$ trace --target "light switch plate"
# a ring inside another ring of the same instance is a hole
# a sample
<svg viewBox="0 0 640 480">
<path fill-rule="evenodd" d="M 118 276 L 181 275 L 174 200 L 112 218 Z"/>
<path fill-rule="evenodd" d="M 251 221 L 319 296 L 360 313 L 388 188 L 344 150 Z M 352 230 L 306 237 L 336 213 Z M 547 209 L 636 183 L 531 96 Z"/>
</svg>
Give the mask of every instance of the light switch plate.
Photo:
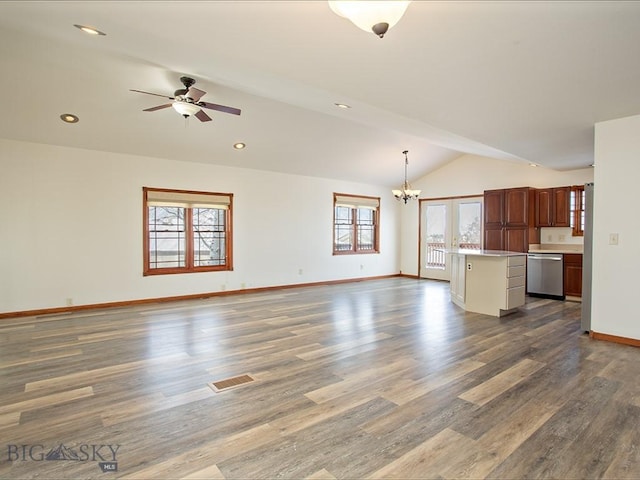
<svg viewBox="0 0 640 480">
<path fill-rule="evenodd" d="M 612 245 L 618 245 L 619 241 L 619 237 L 618 233 L 610 233 L 609 236 L 609 244 Z"/>
</svg>

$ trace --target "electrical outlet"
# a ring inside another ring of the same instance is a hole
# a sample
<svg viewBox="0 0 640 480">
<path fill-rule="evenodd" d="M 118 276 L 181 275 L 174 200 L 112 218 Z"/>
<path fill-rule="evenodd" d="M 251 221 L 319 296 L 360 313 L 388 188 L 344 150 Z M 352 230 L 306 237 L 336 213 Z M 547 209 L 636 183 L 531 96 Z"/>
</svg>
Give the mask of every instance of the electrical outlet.
<svg viewBox="0 0 640 480">
<path fill-rule="evenodd" d="M 226 284 L 222 284 L 220 288 L 221 291 L 225 291 L 226 289 Z"/>
<path fill-rule="evenodd" d="M 240 287 L 241 289 L 245 289 L 245 283 L 243 283 L 245 282 L 241 283 Z"/>
<path fill-rule="evenodd" d="M 298 275 L 303 275 L 303 270 L 301 267 L 298 271 Z"/>
<path fill-rule="evenodd" d="M 552 242 L 552 236 L 550 233 L 547 237 L 547 241 L 550 242 Z"/>
<path fill-rule="evenodd" d="M 471 271 L 472 269 L 472 263 L 467 263 L 467 267 L 466 265 L 468 271 Z"/>
<path fill-rule="evenodd" d="M 560 234 L 562 235 L 559 235 L 559 241 L 562 242 L 566 241 L 566 236 L 564 234 Z"/>
<path fill-rule="evenodd" d="M 73 306 L 73 299 L 69 297 L 70 298 L 66 298 L 66 306 Z"/>
</svg>

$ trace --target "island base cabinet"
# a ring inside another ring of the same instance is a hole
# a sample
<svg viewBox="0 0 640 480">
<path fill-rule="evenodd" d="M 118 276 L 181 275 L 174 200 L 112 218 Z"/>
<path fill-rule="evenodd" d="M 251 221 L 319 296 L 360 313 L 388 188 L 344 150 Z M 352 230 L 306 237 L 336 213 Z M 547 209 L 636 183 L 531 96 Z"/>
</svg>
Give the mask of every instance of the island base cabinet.
<svg viewBox="0 0 640 480">
<path fill-rule="evenodd" d="M 464 308 L 469 311 L 495 316 L 502 316 L 512 312 L 525 303 L 526 256 L 521 254 L 516 256 L 467 256 L 465 268 L 466 278 Z"/>
<path fill-rule="evenodd" d="M 450 287 L 451 301 L 462 308 L 465 308 L 465 286 L 466 281 L 465 276 L 465 255 L 459 254 L 451 254 L 451 274 Z"/>
<path fill-rule="evenodd" d="M 507 295 L 505 309 L 507 311 L 511 311 L 516 308 L 525 304 L 525 286 L 523 285 L 521 286 L 507 289 Z"/>
</svg>

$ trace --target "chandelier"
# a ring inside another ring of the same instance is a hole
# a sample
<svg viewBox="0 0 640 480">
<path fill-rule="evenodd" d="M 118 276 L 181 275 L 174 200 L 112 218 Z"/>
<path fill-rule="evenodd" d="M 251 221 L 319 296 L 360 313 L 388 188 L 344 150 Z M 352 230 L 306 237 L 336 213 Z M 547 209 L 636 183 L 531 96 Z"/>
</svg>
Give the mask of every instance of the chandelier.
<svg viewBox="0 0 640 480">
<path fill-rule="evenodd" d="M 408 156 L 407 158 L 408 151 L 406 150 L 402 152 L 405 156 L 405 163 L 404 182 L 401 189 L 395 189 L 391 191 L 397 200 L 403 200 L 405 204 L 410 200 L 416 199 L 419 197 L 421 190 L 413 190 L 407 180 Z"/>
<path fill-rule="evenodd" d="M 404 14 L 410 2 L 403 0 L 376 0 L 372 1 L 360 0 L 329 0 L 328 2 L 330 7 L 333 12 L 340 16 L 348 19 L 358 27 L 365 31 L 372 31 L 382 39 L 386 32 L 398 22 Z"/>
</svg>

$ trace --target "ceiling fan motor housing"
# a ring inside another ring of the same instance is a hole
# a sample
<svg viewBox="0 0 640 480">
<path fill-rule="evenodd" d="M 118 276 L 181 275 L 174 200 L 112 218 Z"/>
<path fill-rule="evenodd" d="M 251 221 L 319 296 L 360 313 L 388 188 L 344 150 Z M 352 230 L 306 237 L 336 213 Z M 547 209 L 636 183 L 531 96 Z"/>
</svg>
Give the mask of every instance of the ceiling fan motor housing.
<svg viewBox="0 0 640 480">
<path fill-rule="evenodd" d="M 186 95 L 187 95 L 189 88 L 195 84 L 196 83 L 194 79 L 186 76 L 179 77 L 182 84 L 183 84 L 185 88 L 183 89 L 179 89 L 174 92 L 174 97 L 184 97 L 184 99 L 187 99 Z"/>
</svg>

